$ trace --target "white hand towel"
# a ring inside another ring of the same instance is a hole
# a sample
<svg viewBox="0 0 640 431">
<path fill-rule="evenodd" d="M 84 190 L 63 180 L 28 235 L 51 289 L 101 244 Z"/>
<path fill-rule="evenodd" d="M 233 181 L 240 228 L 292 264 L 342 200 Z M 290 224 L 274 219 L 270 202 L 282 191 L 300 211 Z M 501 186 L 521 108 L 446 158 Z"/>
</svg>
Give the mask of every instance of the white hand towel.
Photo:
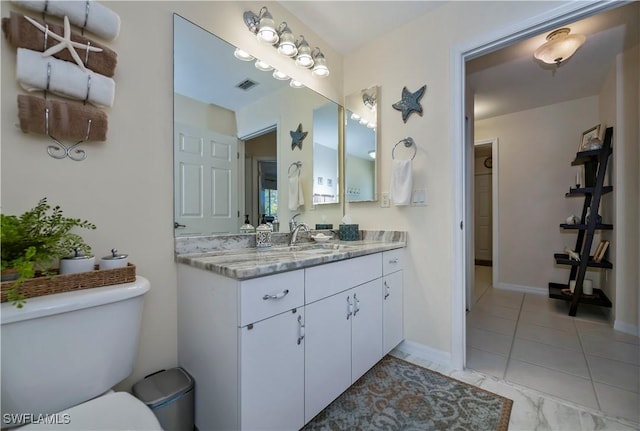
<svg viewBox="0 0 640 431">
<path fill-rule="evenodd" d="M 289 193 L 289 201 L 288 206 L 289 210 L 293 211 L 297 210 L 300 206 L 304 205 L 304 198 L 303 193 L 302 186 L 299 174 L 295 174 L 288 177 Z"/>
<path fill-rule="evenodd" d="M 412 182 L 412 162 L 409 158 L 408 160 L 393 160 L 391 186 L 391 198 L 395 206 L 405 206 L 410 204 L 413 183 Z"/>
<path fill-rule="evenodd" d="M 41 52 L 26 49 L 17 48 L 17 64 L 16 69 L 17 79 L 22 87 L 28 91 L 45 90 L 47 86 L 47 65 L 51 64 L 51 70 L 49 86 L 49 91 L 55 94 L 72 99 L 84 101 L 87 96 L 88 82 L 88 77 L 91 76 L 88 102 L 97 107 L 111 107 L 114 101 L 115 89 L 115 81 L 111 78 L 96 73 L 89 70 L 83 71 L 74 63 L 61 60 L 51 57 L 43 57 Z"/>
<path fill-rule="evenodd" d="M 47 0 L 32 1 L 22 0 L 12 0 L 12 2 L 27 9 L 39 12 L 45 12 L 46 5 L 46 13 L 56 16 L 61 17 L 67 16 L 72 24 L 80 28 L 84 28 L 88 31 L 109 41 L 113 40 L 118 36 L 120 28 L 120 19 L 119 15 L 99 2 L 91 0 L 81 1 Z"/>
</svg>

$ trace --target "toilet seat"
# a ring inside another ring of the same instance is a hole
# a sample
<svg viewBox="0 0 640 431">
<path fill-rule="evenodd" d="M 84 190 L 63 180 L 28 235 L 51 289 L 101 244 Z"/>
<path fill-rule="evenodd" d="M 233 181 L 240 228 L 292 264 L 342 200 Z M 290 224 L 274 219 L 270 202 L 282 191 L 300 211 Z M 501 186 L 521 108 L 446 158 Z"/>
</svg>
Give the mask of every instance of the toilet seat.
<svg viewBox="0 0 640 431">
<path fill-rule="evenodd" d="M 154 430 L 161 431 L 162 429 L 154 413 L 141 401 L 126 392 L 109 392 L 107 394 L 50 416 L 54 419 L 56 423 L 33 423 L 19 429 L 24 431 L 47 430 L 66 431 L 75 430 L 81 431 L 105 430 L 142 430 L 149 431 Z"/>
</svg>

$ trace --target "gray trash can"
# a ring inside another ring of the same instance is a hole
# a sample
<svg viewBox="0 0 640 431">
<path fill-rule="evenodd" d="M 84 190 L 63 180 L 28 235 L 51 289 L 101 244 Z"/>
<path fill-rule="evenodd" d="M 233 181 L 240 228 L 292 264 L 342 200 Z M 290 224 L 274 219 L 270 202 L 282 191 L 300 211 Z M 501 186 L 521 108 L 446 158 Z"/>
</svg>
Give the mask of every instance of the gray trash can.
<svg viewBox="0 0 640 431">
<path fill-rule="evenodd" d="M 167 370 L 163 370 L 150 375 L 133 385 L 132 390 L 134 396 L 142 401 L 153 411 L 164 431 L 193 431 L 194 427 L 194 380 L 184 369 L 177 367 Z"/>
</svg>

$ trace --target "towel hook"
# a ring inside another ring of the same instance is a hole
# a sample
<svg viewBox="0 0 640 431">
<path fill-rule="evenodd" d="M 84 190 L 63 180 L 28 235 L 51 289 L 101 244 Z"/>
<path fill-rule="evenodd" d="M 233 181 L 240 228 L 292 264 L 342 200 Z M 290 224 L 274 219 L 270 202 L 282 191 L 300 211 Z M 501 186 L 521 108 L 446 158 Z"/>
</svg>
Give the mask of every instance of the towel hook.
<svg viewBox="0 0 640 431">
<path fill-rule="evenodd" d="M 414 159 L 417 153 L 417 147 L 413 138 L 411 137 L 407 137 L 403 139 L 396 143 L 392 151 L 392 159 L 395 159 L 395 151 L 397 146 L 402 143 L 407 148 L 413 147 L 413 151 L 414 151 L 412 156 L 411 159 L 412 160 Z"/>
<path fill-rule="evenodd" d="M 299 176 L 302 163 L 301 161 L 292 162 L 288 169 L 288 174 L 290 177 L 291 173 L 291 169 L 294 167 L 297 168 L 298 174 Z"/>
<path fill-rule="evenodd" d="M 89 118 L 87 125 L 87 129 L 85 137 L 74 144 L 68 147 L 58 140 L 58 139 L 51 135 L 49 125 L 49 114 L 50 112 L 48 106 L 45 109 L 45 132 L 48 137 L 53 140 L 56 145 L 49 145 L 47 148 L 47 153 L 52 157 L 58 159 L 64 159 L 66 156 L 75 161 L 81 161 L 87 158 L 85 150 L 76 147 L 85 141 L 88 140 L 91 128 L 92 120 Z M 74 149 L 75 154 L 71 154 Z"/>
</svg>

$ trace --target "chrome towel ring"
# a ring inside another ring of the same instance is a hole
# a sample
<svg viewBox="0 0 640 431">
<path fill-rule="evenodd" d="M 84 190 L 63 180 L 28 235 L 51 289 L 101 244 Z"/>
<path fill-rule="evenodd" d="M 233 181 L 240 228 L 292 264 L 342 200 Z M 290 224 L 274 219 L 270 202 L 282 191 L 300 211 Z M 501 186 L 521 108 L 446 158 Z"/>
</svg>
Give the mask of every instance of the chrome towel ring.
<svg viewBox="0 0 640 431">
<path fill-rule="evenodd" d="M 395 151 L 397 146 L 402 143 L 407 148 L 413 147 L 413 154 L 411 158 L 412 161 L 415 157 L 417 153 L 417 147 L 413 138 L 411 137 L 406 137 L 395 144 L 392 151 L 392 159 L 395 159 Z"/>
</svg>

